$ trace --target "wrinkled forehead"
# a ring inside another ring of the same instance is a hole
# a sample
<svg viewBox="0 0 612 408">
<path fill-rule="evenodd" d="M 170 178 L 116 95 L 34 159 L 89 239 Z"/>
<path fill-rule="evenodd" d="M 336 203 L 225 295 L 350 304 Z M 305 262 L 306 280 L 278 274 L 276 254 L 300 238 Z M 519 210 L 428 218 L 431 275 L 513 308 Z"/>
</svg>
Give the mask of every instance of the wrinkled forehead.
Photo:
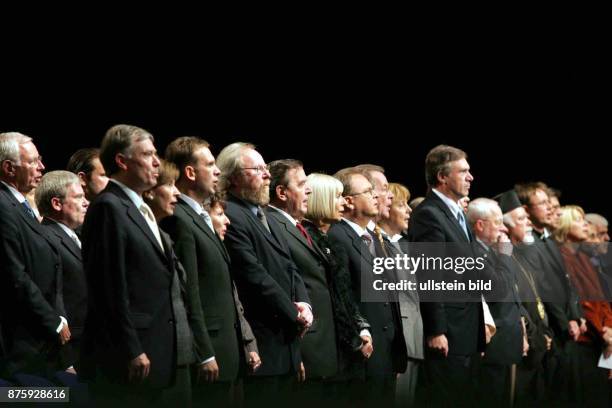
<svg viewBox="0 0 612 408">
<path fill-rule="evenodd" d="M 19 144 L 19 148 L 20 156 L 29 158 L 32 157 L 37 157 L 38 155 L 38 151 L 33 141 L 29 141 L 27 142 Z"/>
<path fill-rule="evenodd" d="M 388 182 L 386 177 L 383 172 L 377 171 L 374 171 L 370 172 L 370 175 L 376 184 L 375 188 L 381 188 L 385 186 L 388 186 Z"/>
<path fill-rule="evenodd" d="M 366 189 L 371 188 L 373 187 L 367 178 L 361 174 L 353 174 L 351 178 L 351 185 L 354 191 L 355 190 Z"/>
<path fill-rule="evenodd" d="M 463 159 L 456 160 L 450 163 L 451 167 L 451 170 L 456 171 L 465 171 L 470 170 L 470 166 L 466 159 L 462 158 Z"/>
</svg>

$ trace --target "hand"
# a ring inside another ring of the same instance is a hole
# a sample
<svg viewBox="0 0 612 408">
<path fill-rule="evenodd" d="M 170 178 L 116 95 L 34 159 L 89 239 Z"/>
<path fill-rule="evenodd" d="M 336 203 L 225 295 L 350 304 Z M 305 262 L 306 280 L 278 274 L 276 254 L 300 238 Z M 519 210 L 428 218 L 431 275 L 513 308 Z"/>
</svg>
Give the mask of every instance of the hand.
<svg viewBox="0 0 612 408">
<path fill-rule="evenodd" d="M 608 327 L 604 326 L 603 329 L 603 330 L 602 338 L 607 345 L 612 344 L 612 329 Z"/>
<path fill-rule="evenodd" d="M 307 327 L 311 326 L 313 322 L 313 315 L 310 308 L 306 303 L 302 302 L 293 302 L 296 306 L 298 311 L 298 315 L 297 320 L 302 324 Z"/>
<path fill-rule="evenodd" d="M 570 320 L 568 326 L 568 330 L 570 337 L 571 338 L 575 341 L 577 341 L 580 335 L 580 329 L 576 321 L 574 320 Z"/>
<path fill-rule="evenodd" d="M 486 344 L 489 344 L 493 336 L 492 330 L 488 324 L 485 324 L 485 334 Z"/>
<path fill-rule="evenodd" d="M 64 345 L 71 340 L 71 333 L 70 331 L 67 323 L 63 323 L 62 327 L 59 333 L 59 340 L 61 345 Z"/>
<path fill-rule="evenodd" d="M 586 323 L 586 319 L 584 318 L 580 318 L 581 323 L 580 326 L 580 333 L 582 334 L 586 333 L 588 329 Z"/>
<path fill-rule="evenodd" d="M 252 372 L 255 372 L 261 365 L 261 360 L 257 352 L 253 351 L 249 352 L 249 366 Z"/>
<path fill-rule="evenodd" d="M 501 232 L 498 238 L 497 243 L 497 249 L 498 253 L 509 256 L 512 256 L 513 248 L 511 241 L 508 236 L 505 232 Z"/>
<path fill-rule="evenodd" d="M 306 375 L 305 370 L 303 362 L 300 362 L 300 366 L 298 371 L 297 374 L 297 378 L 298 382 L 304 382 L 306 377 Z"/>
<path fill-rule="evenodd" d="M 448 355 L 449 347 L 447 337 L 443 334 L 433 336 L 429 336 L 427 339 L 427 346 L 442 353 L 446 358 Z"/>
<path fill-rule="evenodd" d="M 608 345 L 604 348 L 603 353 L 603 355 L 606 359 L 610 357 L 612 354 L 612 345 Z"/>
<path fill-rule="evenodd" d="M 552 346 L 552 338 L 547 335 L 544 335 L 546 343 L 546 350 L 549 351 L 551 350 Z"/>
<path fill-rule="evenodd" d="M 361 336 L 362 340 L 362 345 L 360 349 L 361 352 L 363 356 L 368 360 L 373 352 L 373 345 L 372 338 L 369 336 L 362 335 L 364 336 Z"/>
<path fill-rule="evenodd" d="M 200 365 L 198 371 L 198 382 L 202 383 L 203 382 L 212 383 L 218 380 L 219 374 L 219 368 L 215 358 L 213 360 L 206 363 Z"/>
<path fill-rule="evenodd" d="M 528 354 L 529 349 L 529 345 L 528 341 L 527 336 L 523 336 L 523 352 L 522 356 L 527 356 Z"/>
<path fill-rule="evenodd" d="M 143 353 L 128 362 L 128 381 L 133 382 L 138 382 L 142 381 L 147 378 L 150 372 L 150 362 L 146 354 Z"/>
</svg>

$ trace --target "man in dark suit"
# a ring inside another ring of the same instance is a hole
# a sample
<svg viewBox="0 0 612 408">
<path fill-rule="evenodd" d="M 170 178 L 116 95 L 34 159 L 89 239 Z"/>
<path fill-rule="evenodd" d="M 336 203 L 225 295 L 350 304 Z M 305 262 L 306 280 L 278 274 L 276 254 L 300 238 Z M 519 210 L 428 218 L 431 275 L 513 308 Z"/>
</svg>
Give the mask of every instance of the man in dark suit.
<svg viewBox="0 0 612 408">
<path fill-rule="evenodd" d="M 106 186 L 108 182 L 108 178 L 101 163 L 99 155 L 100 153 L 98 148 L 84 148 L 76 151 L 70 158 L 67 165 L 67 170 L 75 174 L 79 177 L 80 182 L 85 194 L 86 199 L 91 202 Z"/>
<path fill-rule="evenodd" d="M 485 335 L 482 304 L 478 301 L 481 295 L 475 292 L 473 301 L 446 302 L 442 301 L 423 302 L 421 308 L 427 347 L 425 365 L 431 399 L 439 404 L 468 404 L 473 395 L 472 378 L 470 371 L 472 360 L 477 352 L 484 351 Z M 468 195 L 471 183 L 473 179 L 465 152 L 450 146 L 441 145 L 434 148 L 427 154 L 425 167 L 426 179 L 430 191 L 424 201 L 416 208 L 410 220 L 408 234 L 410 242 L 453 243 L 453 256 L 474 257 L 470 245 L 472 235 L 458 200 Z M 466 281 L 476 277 L 474 273 L 467 271 L 462 275 L 455 275 L 456 278 Z"/>
<path fill-rule="evenodd" d="M 293 259 L 298 267 L 312 303 L 314 317 L 313 326 L 305 335 L 301 345 L 302 358 L 305 370 L 306 382 L 300 389 L 303 397 L 314 403 L 334 397 L 333 384 L 325 381 L 336 374 L 338 369 L 338 359 L 335 328 L 334 311 L 329 286 L 330 265 L 324 253 L 313 241 L 301 223 L 307 211 L 308 197 L 311 191 L 307 184 L 307 178 L 301 162 L 291 159 L 274 161 L 268 165 L 271 175 L 270 188 L 270 204 L 267 211 L 268 218 L 276 220 L 281 226 L 283 240 L 287 242 Z"/>
<path fill-rule="evenodd" d="M 407 362 L 406 344 L 403 335 L 400 310 L 396 298 L 387 293 L 383 293 L 374 301 L 365 298 L 366 293 L 372 293 L 373 281 L 381 276 L 373 274 L 374 257 L 385 257 L 380 241 L 367 228 L 368 223 L 378 215 L 378 196 L 371 182 L 357 169 L 343 169 L 334 176 L 340 180 L 344 187 L 343 193 L 346 203 L 342 221 L 332 226 L 328 232 L 329 240 L 343 246 L 348 255 L 349 269 L 354 297 L 358 299 L 361 312 L 371 325 L 373 352 L 366 362 L 366 384 L 356 384 L 350 390 L 352 399 L 356 401 L 365 398 L 370 402 L 377 402 L 383 405 L 393 405 L 395 398 L 396 375 L 405 371 Z M 382 279 L 394 279 L 385 275 Z"/>
<path fill-rule="evenodd" d="M 87 309 L 87 289 L 81 254 L 81 243 L 75 231 L 82 225 L 89 204 L 86 199 L 78 177 L 71 172 L 58 170 L 44 175 L 36 191 L 36 203 L 43 219 L 42 224 L 58 241 L 57 247 L 61 257 L 63 269 L 63 297 L 68 321 L 71 327 L 72 339 L 62 352 L 63 363 L 74 375 L 78 360 L 83 328 Z"/>
<path fill-rule="evenodd" d="M 142 200 L 142 193 L 156 186 L 159 164 L 151 133 L 134 126 L 116 125 L 108 130 L 102 142 L 101 159 L 112 180 L 90 206 L 83 227 L 83 258 L 88 284 L 88 311 L 81 349 L 81 368 L 78 375 L 92 383 L 94 397 L 105 404 L 115 402 L 160 403 L 164 388 L 174 385 L 180 387 L 187 402 L 189 393 L 189 378 L 187 370 L 176 370 L 194 361 L 191 339 L 179 338 L 181 331 L 176 330 L 176 316 L 184 314 L 184 310 L 175 310 L 179 302 L 175 298 L 181 295 L 171 289 L 176 273 L 171 247 L 163 240 L 150 207 Z"/>
<path fill-rule="evenodd" d="M 493 200 L 485 198 L 478 198 L 471 201 L 468 208 L 467 217 L 475 237 L 474 251 L 476 255 L 485 260 L 485 266 L 500 279 L 505 279 L 507 289 L 505 297 L 484 295 L 495 324 L 496 332 L 487 345 L 485 355 L 481 362 L 479 392 L 481 399 L 489 404 L 498 401 L 510 406 L 513 379 L 515 375 L 512 366 L 519 363 L 528 350 L 528 345 L 522 317 L 523 311 L 518 294 L 516 270 L 512 261 L 512 245 L 507 235 L 508 231 L 503 222 L 503 216 L 499 205 Z"/>
<path fill-rule="evenodd" d="M 57 369 L 56 362 L 60 346 L 68 342 L 71 336 L 64 308 L 61 290 L 61 260 L 52 238 L 40 225 L 24 196 L 39 184 L 44 166 L 31 138 L 16 132 L 0 134 L 0 260 L 0 325 L 2 329 L 1 345 L 4 352 L 0 356 L 0 377 L 7 379 L 15 375 L 26 373 L 49 376 Z"/>
<path fill-rule="evenodd" d="M 253 376 L 246 379 L 245 399 L 256 404 L 270 403 L 275 400 L 288 398 L 288 392 L 294 376 L 300 367 L 299 335 L 304 333 L 312 323 L 312 314 L 308 294 L 282 233 L 281 227 L 272 217 L 267 217 L 262 208 L 269 203 L 269 182 L 270 174 L 262 157 L 251 144 L 235 143 L 223 148 L 216 161 L 221 170 L 220 189 L 228 193 L 226 213 L 231 222 L 228 228 L 225 240 L 232 262 L 231 270 L 236 282 L 240 296 L 245 308 L 246 316 L 252 327 L 257 340 L 263 365 Z"/>
<path fill-rule="evenodd" d="M 169 144 L 165 152 L 166 159 L 175 164 L 179 170 L 178 188 L 181 193 L 173 216 L 165 218 L 161 225 L 173 238 L 176 253 L 187 273 L 187 293 L 191 307 L 191 319 L 195 342 L 199 358 L 194 391 L 196 401 L 210 403 L 214 405 L 228 405 L 232 386 L 247 371 L 245 361 L 249 361 L 253 370 L 259 357 L 244 354 L 244 342 L 240 328 L 240 315 L 235 297 L 234 284 L 230 274 L 230 258 L 225 246 L 213 228 L 210 216 L 203 206 L 215 192 L 220 172 L 207 142 L 195 137 L 181 137 Z"/>
</svg>

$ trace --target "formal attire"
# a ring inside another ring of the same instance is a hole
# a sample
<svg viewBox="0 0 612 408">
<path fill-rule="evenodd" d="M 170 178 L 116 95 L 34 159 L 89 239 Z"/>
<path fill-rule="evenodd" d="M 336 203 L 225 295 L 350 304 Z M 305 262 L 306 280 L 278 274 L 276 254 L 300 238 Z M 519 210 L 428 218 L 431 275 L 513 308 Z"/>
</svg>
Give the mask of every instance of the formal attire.
<svg viewBox="0 0 612 408">
<path fill-rule="evenodd" d="M 449 302 L 444 300 L 427 302 L 422 298 L 421 308 L 425 337 L 445 335 L 448 341 L 448 356 L 446 357 L 434 350 L 426 350 L 426 358 L 425 365 L 429 392 L 426 398 L 440 405 L 449 404 L 451 400 L 455 404 L 469 404 L 474 397 L 474 379 L 471 372 L 472 360 L 477 353 L 485 350 L 485 334 L 481 293 L 472 293 L 472 301 Z M 475 257 L 469 242 L 473 241 L 470 229 L 466 224 L 463 212 L 460 206 L 433 188 L 412 214 L 408 231 L 410 241 L 415 243 L 454 243 L 443 249 L 441 244 L 434 248 L 434 256 Z M 474 271 L 467 271 L 460 275 L 453 276 L 454 279 L 465 281 L 479 278 Z M 419 280 L 426 280 L 428 275 L 418 276 Z"/>
<path fill-rule="evenodd" d="M 66 315 L 63 302 L 62 287 L 62 265 L 56 242 L 46 229 L 42 227 L 23 203 L 27 203 L 25 197 L 7 184 L 0 182 L 0 263 L 0 317 L 2 353 L 0 357 L 0 377 L 7 379 L 20 373 L 50 376 L 57 368 L 60 347 L 58 334 Z"/>
<path fill-rule="evenodd" d="M 58 241 L 57 247 L 63 264 L 63 296 L 66 313 L 71 333 L 71 341 L 62 349 L 62 360 L 66 368 L 72 366 L 78 370 L 78 360 L 82 336 L 87 310 L 87 285 L 82 261 L 80 240 L 76 233 L 68 227 L 46 217 L 42 219 L 42 224 Z"/>
<path fill-rule="evenodd" d="M 179 278 L 171 243 L 158 228 L 152 213 L 137 193 L 112 178 L 106 188 L 90 205 L 82 230 L 83 258 L 88 285 L 88 310 L 81 349 L 81 364 L 80 377 L 92 383 L 92 389 L 97 398 L 105 402 L 115 399 L 126 398 L 141 402 L 159 402 L 164 388 L 171 388 L 177 380 L 177 367 L 186 365 L 195 361 L 190 330 L 185 330 L 184 318 L 185 311 L 180 298 Z M 128 380 L 128 362 L 145 353 L 151 363 L 149 376 L 141 383 L 137 384 Z M 184 389 L 178 393 L 184 396 L 190 390 Z"/>
<path fill-rule="evenodd" d="M 246 374 L 246 359 L 245 346 L 249 346 L 254 352 L 258 349 L 252 337 L 245 340 L 242 331 L 250 332 L 250 327 L 240 310 L 240 304 L 230 272 L 230 257 L 223 243 L 208 221 L 210 217 L 200 204 L 188 196 L 182 195 L 179 199 L 173 216 L 165 218 L 161 224 L 162 228 L 171 235 L 175 244 L 175 251 L 187 273 L 187 289 L 191 326 L 193 330 L 198 359 L 197 366 L 215 359 L 219 367 L 219 377 L 216 383 L 199 384 L 194 387 L 195 400 L 227 405 L 232 384 L 242 375 Z"/>
<path fill-rule="evenodd" d="M 395 280 L 394 271 L 382 276 L 373 273 L 374 257 L 384 257 L 384 250 L 379 241 L 373 238 L 373 233 L 348 220 L 344 219 L 331 227 L 328 233 L 330 240 L 337 245 L 341 245 L 348 256 L 348 266 L 353 294 L 359 305 L 361 313 L 368 321 L 371 326 L 370 330 L 373 339 L 374 351 L 371 356 L 366 362 L 366 384 L 358 387 L 362 393 L 356 391 L 354 397 L 358 399 L 365 398 L 369 401 L 378 401 L 382 404 L 393 404 L 395 397 L 396 374 L 405 372 L 407 361 L 406 343 L 404 339 L 401 321 L 401 315 L 396 297 L 387 292 L 380 293 L 377 301 L 366 301 L 364 294 L 372 292 L 374 281 L 379 279 L 391 281 Z"/>
<path fill-rule="evenodd" d="M 301 329 L 297 319 L 298 315 L 297 302 L 310 303 L 304 283 L 294 262 L 279 225 L 273 218 L 267 218 L 261 208 L 229 194 L 226 204 L 226 214 L 231 221 L 224 240 L 232 261 L 231 271 L 236 283 L 240 297 L 245 309 L 245 315 L 252 328 L 258 343 L 262 364 L 254 376 L 247 378 L 245 386 L 245 399 L 254 403 L 267 403 L 277 392 L 280 399 L 288 397 L 290 382 L 297 371 L 301 362 L 300 349 L 298 335 Z"/>
</svg>

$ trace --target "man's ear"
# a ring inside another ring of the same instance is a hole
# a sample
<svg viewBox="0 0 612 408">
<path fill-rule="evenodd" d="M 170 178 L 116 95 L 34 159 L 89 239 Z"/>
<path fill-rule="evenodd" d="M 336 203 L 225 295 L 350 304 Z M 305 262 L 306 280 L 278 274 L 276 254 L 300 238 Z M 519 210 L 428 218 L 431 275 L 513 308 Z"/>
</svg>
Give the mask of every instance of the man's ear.
<svg viewBox="0 0 612 408">
<path fill-rule="evenodd" d="M 82 171 L 81 171 L 77 173 L 78 178 L 79 176 L 80 183 L 83 188 L 85 188 L 87 184 L 87 175 Z"/>
<path fill-rule="evenodd" d="M 196 175 L 195 169 L 194 167 L 189 165 L 190 166 L 186 166 L 183 171 L 183 174 L 186 178 L 187 179 L 191 181 L 195 181 Z"/>
<path fill-rule="evenodd" d="M 15 171 L 15 166 L 11 160 L 4 160 L 1 164 L 3 174 L 13 176 Z"/>
<path fill-rule="evenodd" d="M 117 153 L 115 156 L 115 162 L 119 169 L 124 170 L 124 171 L 127 170 L 127 157 L 122 153 Z"/>
<path fill-rule="evenodd" d="M 286 188 L 286 187 L 281 185 L 277 185 L 275 191 L 276 196 L 279 200 L 283 201 L 287 201 Z"/>
<path fill-rule="evenodd" d="M 62 206 L 61 199 L 58 197 L 52 197 L 51 200 L 51 206 L 55 211 L 59 212 L 62 210 Z"/>
<path fill-rule="evenodd" d="M 443 173 L 442 171 L 439 171 L 436 176 L 437 180 L 439 184 L 446 184 L 446 177 Z"/>
<path fill-rule="evenodd" d="M 346 200 L 345 208 L 347 208 L 351 210 L 354 210 L 354 206 L 353 197 L 351 196 L 345 196 L 345 202 Z"/>
</svg>

